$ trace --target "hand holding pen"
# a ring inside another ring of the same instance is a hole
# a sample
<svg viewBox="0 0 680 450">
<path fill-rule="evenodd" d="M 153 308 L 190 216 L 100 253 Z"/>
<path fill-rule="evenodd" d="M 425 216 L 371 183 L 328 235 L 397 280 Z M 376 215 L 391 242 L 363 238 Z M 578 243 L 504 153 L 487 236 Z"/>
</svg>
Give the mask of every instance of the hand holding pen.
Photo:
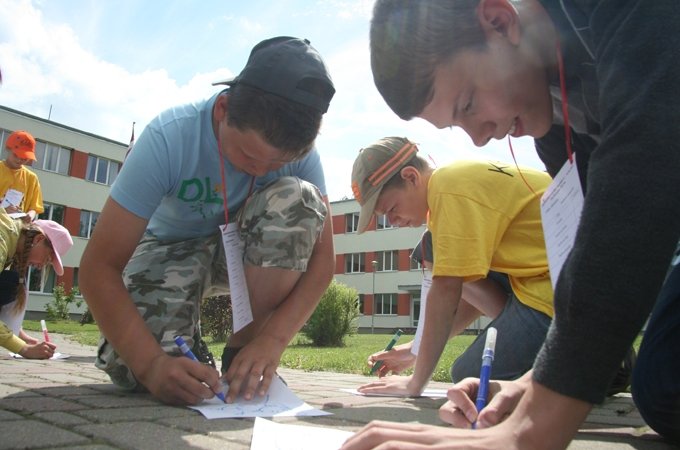
<svg viewBox="0 0 680 450">
<path fill-rule="evenodd" d="M 181 336 L 176 336 L 174 339 L 176 343 L 182 352 L 184 356 L 185 356 L 195 361 L 200 362 L 188 346 Z M 215 394 L 221 401 L 226 403 L 225 395 L 221 392 L 215 392 Z"/>
<path fill-rule="evenodd" d="M 401 336 L 403 332 L 401 329 L 399 329 L 388 344 L 385 349 L 385 351 L 388 351 L 392 349 L 398 340 Z M 381 368 L 383 364 L 383 360 L 377 360 L 373 365 L 371 369 L 370 374 L 373 374 Z"/>
<path fill-rule="evenodd" d="M 497 336 L 497 330 L 493 327 L 489 327 L 486 332 L 487 334 L 484 348 L 482 356 L 482 362 L 480 374 L 479 386 L 476 401 L 476 409 L 479 414 L 486 405 L 489 389 L 489 384 L 491 373 L 491 368 L 494 357 L 495 348 Z M 476 428 L 476 422 L 473 422 L 472 429 Z"/>
</svg>

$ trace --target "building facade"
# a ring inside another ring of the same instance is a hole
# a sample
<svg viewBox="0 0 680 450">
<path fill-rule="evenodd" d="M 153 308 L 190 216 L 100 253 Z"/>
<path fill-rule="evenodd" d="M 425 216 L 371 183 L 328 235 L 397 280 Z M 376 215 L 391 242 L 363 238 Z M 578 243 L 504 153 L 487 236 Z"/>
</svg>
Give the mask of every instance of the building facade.
<svg viewBox="0 0 680 450">
<path fill-rule="evenodd" d="M 335 280 L 358 290 L 361 315 L 358 322 L 359 332 L 390 333 L 399 328 L 405 331 L 414 331 L 420 317 L 420 290 L 422 278 L 421 265 L 409 257 L 425 230 L 425 226 L 414 228 L 400 228 L 391 226 L 384 216 L 373 219 L 365 233 L 357 234 L 357 229 L 360 206 L 354 199 L 331 202 L 336 258 Z"/>
<path fill-rule="evenodd" d="M 39 218 L 54 220 L 69 230 L 75 244 L 63 260 L 64 276 L 57 277 L 51 267 L 44 269 L 50 271 L 44 275 L 45 283 L 40 283 L 43 276 L 40 271 L 31 269 L 29 276 L 29 293 L 27 318 L 36 313 L 44 313 L 46 304 L 52 301 L 54 287 L 62 283 L 67 291 L 78 286 L 78 270 L 80 259 L 108 195 L 110 186 L 117 176 L 127 151 L 128 145 L 5 107 L 0 105 L 0 145 L 2 149 L 2 159 L 6 159 L 5 141 L 14 130 L 26 130 L 36 138 L 36 160 L 29 169 L 37 174 L 40 182 L 45 210 Z M 72 313 L 82 312 L 86 306 L 81 304 L 80 308 L 71 308 Z"/>
</svg>

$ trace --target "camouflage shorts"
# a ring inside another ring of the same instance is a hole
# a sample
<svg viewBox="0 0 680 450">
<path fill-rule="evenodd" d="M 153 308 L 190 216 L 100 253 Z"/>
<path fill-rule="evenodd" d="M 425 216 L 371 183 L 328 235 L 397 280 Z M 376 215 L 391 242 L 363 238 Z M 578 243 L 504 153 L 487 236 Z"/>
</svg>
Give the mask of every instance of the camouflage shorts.
<svg viewBox="0 0 680 450">
<path fill-rule="evenodd" d="M 195 338 L 200 338 L 200 301 L 206 297 L 228 294 L 226 262 L 220 232 L 216 230 L 213 235 L 176 242 L 163 242 L 148 233 L 139 243 L 124 272 L 124 281 L 133 300 L 149 329 L 166 353 L 180 355 L 173 338 L 178 335 L 183 336 L 190 347 L 194 345 Z M 251 196 L 238 215 L 241 236 L 245 243 L 244 259 L 247 263 L 264 267 L 276 267 L 304 271 L 322 229 L 327 210 L 317 187 L 295 177 L 283 177 L 272 182 Z M 95 366 L 107 372 L 114 384 L 130 390 L 145 390 L 104 337 L 100 339 Z"/>
</svg>

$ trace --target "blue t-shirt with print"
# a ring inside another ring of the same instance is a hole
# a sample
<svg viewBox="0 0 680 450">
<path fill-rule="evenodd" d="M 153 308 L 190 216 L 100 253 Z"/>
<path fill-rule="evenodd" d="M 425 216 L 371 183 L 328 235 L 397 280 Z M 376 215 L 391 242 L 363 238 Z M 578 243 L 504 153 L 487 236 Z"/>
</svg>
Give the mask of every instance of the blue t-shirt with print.
<svg viewBox="0 0 680 450">
<path fill-rule="evenodd" d="M 204 101 L 179 106 L 166 110 L 151 121 L 140 135 L 128 157 L 111 189 L 111 197 L 124 208 L 136 215 L 149 221 L 147 230 L 161 240 L 174 241 L 205 236 L 215 233 L 220 225 L 225 223 L 218 145 L 212 126 L 212 108 L 219 93 Z M 288 164 L 253 181 L 253 177 L 234 168 L 225 157 L 224 164 L 227 192 L 227 200 L 230 222 L 245 201 L 252 183 L 255 191 L 272 180 L 285 176 L 296 176 L 317 186 L 325 197 L 326 191 L 324 174 L 318 151 L 314 148 L 305 158 Z"/>
</svg>

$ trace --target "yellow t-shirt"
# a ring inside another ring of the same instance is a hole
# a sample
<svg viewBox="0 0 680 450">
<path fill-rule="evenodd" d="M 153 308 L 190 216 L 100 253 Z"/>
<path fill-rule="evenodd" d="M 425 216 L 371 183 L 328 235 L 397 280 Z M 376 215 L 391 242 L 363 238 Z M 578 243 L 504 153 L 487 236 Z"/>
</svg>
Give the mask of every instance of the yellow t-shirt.
<svg viewBox="0 0 680 450">
<path fill-rule="evenodd" d="M 34 210 L 39 214 L 44 212 L 44 209 L 41 190 L 38 177 L 35 173 L 23 166 L 17 170 L 10 169 L 3 160 L 0 164 L 0 199 L 4 198 L 9 189 L 13 189 L 22 193 L 23 196 L 19 206 L 23 212 Z"/>
<path fill-rule="evenodd" d="M 453 276 L 472 281 L 485 277 L 490 270 L 507 274 L 514 292 L 521 303 L 553 317 L 553 296 L 540 213 L 540 197 L 552 181 L 548 174 L 531 168 L 521 167 L 521 176 L 514 164 L 491 161 L 459 161 L 434 171 L 428 184 L 429 228 L 432 233 L 434 259 L 433 276 Z"/>
</svg>

